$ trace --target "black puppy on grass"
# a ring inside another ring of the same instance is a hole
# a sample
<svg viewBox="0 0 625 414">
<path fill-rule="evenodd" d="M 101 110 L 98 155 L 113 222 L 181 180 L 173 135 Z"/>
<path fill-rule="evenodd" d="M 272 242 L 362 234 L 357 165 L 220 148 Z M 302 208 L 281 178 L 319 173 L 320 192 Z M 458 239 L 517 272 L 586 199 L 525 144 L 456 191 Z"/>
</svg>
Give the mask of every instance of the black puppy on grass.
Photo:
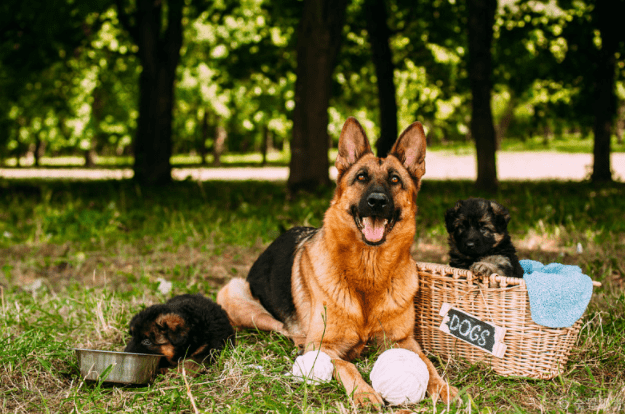
<svg viewBox="0 0 625 414">
<path fill-rule="evenodd" d="M 216 355 L 228 344 L 234 345 L 234 331 L 224 310 L 216 303 L 200 294 L 187 294 L 174 297 L 164 304 L 153 305 L 145 309 L 134 316 L 130 323 L 130 334 L 132 338 L 125 348 L 125 352 L 135 353 L 162 354 L 160 366 L 163 370 L 177 366 L 180 360 L 195 361 L 185 367 L 198 373 L 194 363 L 214 362 Z"/>
<path fill-rule="evenodd" d="M 507 230 L 507 225 L 510 220 L 510 215 L 507 209 L 496 202 L 478 198 L 471 198 L 464 200 L 458 201 L 455 206 L 447 210 L 445 214 L 446 227 L 449 234 L 450 256 L 450 265 L 458 268 L 471 270 L 474 274 L 487 277 L 494 273 L 502 276 L 513 277 L 523 277 L 524 272 L 519 261 Z"/>
</svg>

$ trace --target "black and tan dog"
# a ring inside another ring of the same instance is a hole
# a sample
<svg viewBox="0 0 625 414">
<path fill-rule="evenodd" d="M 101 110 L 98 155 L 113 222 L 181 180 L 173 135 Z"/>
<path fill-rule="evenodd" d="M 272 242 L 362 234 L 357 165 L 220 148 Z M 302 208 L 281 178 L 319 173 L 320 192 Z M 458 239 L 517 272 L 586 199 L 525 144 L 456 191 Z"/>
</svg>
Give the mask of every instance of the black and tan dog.
<svg viewBox="0 0 625 414">
<path fill-rule="evenodd" d="M 494 273 L 502 276 L 513 277 L 523 277 L 524 273 L 519 261 L 507 230 L 507 226 L 510 220 L 510 215 L 507 209 L 496 202 L 478 198 L 471 198 L 464 200 L 458 201 L 455 206 L 447 210 L 445 214 L 446 227 L 449 234 L 450 256 L 450 265 L 462 269 L 468 269 L 477 275 L 488 277 Z"/>
<path fill-rule="evenodd" d="M 289 336 L 304 350 L 320 349 L 332 358 L 335 377 L 358 404 L 383 404 L 382 398 L 362 377 L 351 360 L 359 356 L 367 343 L 372 341 L 383 349 L 398 347 L 408 349 L 418 354 L 427 365 L 430 376 L 428 391 L 432 397 L 450 401 L 458 391 L 443 380 L 413 337 L 415 318 L 413 300 L 418 287 L 416 265 L 410 253 L 416 230 L 416 198 L 425 169 L 426 140 L 421 123 L 414 123 L 403 132 L 386 158 L 374 157 L 362 126 L 353 118 L 349 118 L 342 129 L 336 165 L 338 171 L 337 186 L 321 228 L 293 228 L 274 241 L 253 265 L 246 280 L 234 279 L 219 292 L 217 300 L 224 308 L 235 326 L 256 328 L 281 332 Z"/>
<path fill-rule="evenodd" d="M 160 365 L 164 369 L 174 367 L 182 360 L 189 360 L 199 363 L 212 362 L 219 351 L 229 343 L 234 344 L 234 331 L 225 312 L 218 304 L 199 294 L 187 294 L 174 297 L 164 304 L 153 305 L 143 310 L 133 317 L 130 323 L 130 341 L 125 348 L 125 352 L 136 353 L 163 354 Z"/>
</svg>

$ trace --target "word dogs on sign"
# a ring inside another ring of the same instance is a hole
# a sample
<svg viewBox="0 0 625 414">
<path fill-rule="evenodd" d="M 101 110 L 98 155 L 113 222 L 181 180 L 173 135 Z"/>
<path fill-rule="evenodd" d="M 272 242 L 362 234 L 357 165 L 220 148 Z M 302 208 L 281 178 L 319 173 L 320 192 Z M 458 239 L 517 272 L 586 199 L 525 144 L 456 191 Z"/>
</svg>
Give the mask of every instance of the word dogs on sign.
<svg viewBox="0 0 625 414">
<path fill-rule="evenodd" d="M 439 329 L 442 331 L 494 355 L 500 358 L 504 355 L 507 346 L 502 342 L 505 335 L 505 328 L 500 327 L 491 323 L 483 321 L 471 314 L 458 309 L 445 302 L 441 308 L 440 315 L 444 317 Z"/>
</svg>

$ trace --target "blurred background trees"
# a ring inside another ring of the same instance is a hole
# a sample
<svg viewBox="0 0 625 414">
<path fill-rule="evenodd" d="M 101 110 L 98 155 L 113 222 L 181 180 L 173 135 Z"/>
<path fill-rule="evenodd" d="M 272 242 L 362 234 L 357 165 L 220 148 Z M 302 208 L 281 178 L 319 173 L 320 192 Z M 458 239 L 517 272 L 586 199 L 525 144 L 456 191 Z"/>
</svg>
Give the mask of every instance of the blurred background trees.
<svg viewBox="0 0 625 414">
<path fill-rule="evenodd" d="M 328 183 L 328 148 L 335 148 L 344 118 L 353 114 L 360 120 L 382 156 L 390 147 L 398 132 L 416 119 L 424 123 L 430 144 L 452 147 L 462 142 L 477 146 L 479 186 L 496 188 L 495 152 L 506 142 L 546 143 L 562 138 L 594 141 L 593 181 L 612 180 L 609 155 L 615 142 L 622 146 L 625 111 L 625 35 L 617 20 L 625 14 L 625 0 L 517 0 L 447 0 L 425 1 L 393 0 L 293 0 L 98 0 L 87 2 L 56 0 L 45 2 L 6 0 L 0 6 L 0 163 L 6 165 L 39 165 L 43 157 L 81 156 L 84 165 L 133 164 L 136 178 L 142 185 L 169 181 L 172 157 L 185 153 L 195 164 L 220 163 L 224 153 L 261 153 L 263 163 L 279 150 L 290 160 L 292 189 Z M 489 19 L 475 20 L 480 3 L 493 12 Z"/>
</svg>

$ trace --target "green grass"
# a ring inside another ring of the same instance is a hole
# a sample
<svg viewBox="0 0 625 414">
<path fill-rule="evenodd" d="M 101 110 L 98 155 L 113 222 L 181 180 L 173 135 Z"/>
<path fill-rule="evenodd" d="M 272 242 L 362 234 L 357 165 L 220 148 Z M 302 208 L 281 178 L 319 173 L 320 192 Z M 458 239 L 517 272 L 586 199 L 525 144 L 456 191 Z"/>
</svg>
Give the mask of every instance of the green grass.
<svg viewBox="0 0 625 414">
<path fill-rule="evenodd" d="M 280 335 L 249 331 L 237 333 L 237 346 L 224 352 L 218 362 L 197 378 L 184 378 L 173 373 L 159 376 L 150 386 L 131 388 L 86 383 L 80 380 L 72 347 L 120 350 L 127 339 L 126 330 L 130 318 L 143 307 L 164 301 L 173 294 L 201 292 L 212 297 L 230 277 L 244 277 L 257 255 L 284 229 L 296 225 L 319 226 L 333 189 L 289 199 L 282 184 L 267 183 L 180 182 L 163 189 L 142 190 L 128 182 L 9 181 L 0 181 L 0 412 L 193 412 L 193 402 L 201 412 L 355 412 L 336 380 L 325 386 L 305 386 L 287 378 L 297 352 L 292 345 Z M 453 361 L 448 365 L 433 361 L 463 393 L 450 412 L 621 412 L 625 406 L 625 282 L 625 184 L 619 183 L 596 187 L 585 183 L 503 183 L 496 195 L 478 194 L 469 182 L 425 181 L 420 192 L 417 236 L 413 253 L 416 259 L 444 263 L 447 259 L 443 214 L 457 199 L 481 195 L 497 199 L 512 211 L 510 229 L 522 258 L 575 264 L 604 285 L 593 296 L 580 337 L 562 376 L 550 381 L 500 377 L 484 366 Z M 410 409 L 427 412 L 447 412 L 448 407 L 427 400 Z M 356 362 L 366 379 L 375 359 L 375 349 Z M 166 297 L 158 291 L 160 278 L 173 282 L 173 292 Z"/>
<path fill-rule="evenodd" d="M 524 141 L 516 139 L 504 139 L 502 143 L 502 151 L 552 151 L 572 153 L 593 153 L 594 140 L 591 136 L 583 139 L 574 135 L 566 135 L 551 138 L 546 145 L 542 136 L 534 136 L 530 137 Z M 616 136 L 612 136 L 611 147 L 612 152 L 625 152 L 625 141 L 618 142 Z"/>
<path fill-rule="evenodd" d="M 594 141 L 591 136 L 583 139 L 575 135 L 563 135 L 550 138 L 546 144 L 543 136 L 531 136 L 523 140 L 516 138 L 506 138 L 502 140 L 500 150 L 514 152 L 535 152 L 552 151 L 568 153 L 584 153 L 593 154 L 593 149 Z M 435 143 L 428 147 L 428 150 L 435 151 L 450 151 L 456 154 L 471 154 L 475 153 L 475 146 L 473 142 L 463 141 L 450 141 L 442 143 Z M 625 152 L 625 140 L 620 143 L 614 135 L 611 142 L 611 152 Z"/>
</svg>

